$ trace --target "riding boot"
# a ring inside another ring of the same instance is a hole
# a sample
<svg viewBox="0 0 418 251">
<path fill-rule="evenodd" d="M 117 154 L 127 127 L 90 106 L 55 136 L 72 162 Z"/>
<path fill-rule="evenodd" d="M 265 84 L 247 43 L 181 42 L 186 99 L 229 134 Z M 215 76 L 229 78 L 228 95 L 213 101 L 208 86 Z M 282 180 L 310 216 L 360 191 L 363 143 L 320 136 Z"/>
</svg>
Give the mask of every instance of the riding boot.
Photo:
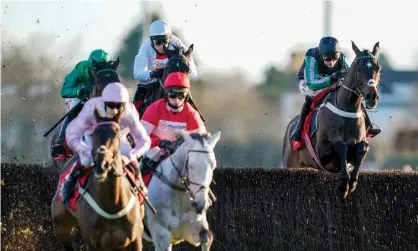
<svg viewBox="0 0 418 251">
<path fill-rule="evenodd" d="M 59 134 L 57 138 L 54 142 L 52 146 L 51 156 L 55 158 L 56 157 L 62 154 L 65 154 L 65 149 L 64 145 L 65 139 L 65 131 L 69 123 L 69 116 L 67 116 L 64 121 L 60 129 L 60 130 Z"/>
<path fill-rule="evenodd" d="M 73 197 L 75 189 L 76 182 L 83 172 L 83 169 L 78 167 L 75 167 L 70 174 L 68 178 L 64 184 L 61 191 L 63 199 L 64 205 L 68 208 L 70 208 L 69 200 Z"/>
<path fill-rule="evenodd" d="M 301 139 L 301 131 L 304 125 L 304 122 L 307 115 L 309 114 L 311 105 L 313 101 L 313 100 L 310 96 L 306 95 L 304 105 L 303 103 L 299 119 L 295 129 L 292 134 L 291 137 L 292 139 L 296 141 L 300 141 Z"/>
<path fill-rule="evenodd" d="M 368 135 L 369 134 L 375 136 L 381 132 L 381 129 L 379 128 L 374 128 L 372 123 L 370 117 L 369 117 L 367 112 L 362 103 L 361 106 L 364 114 L 365 122 Z"/>
<path fill-rule="evenodd" d="M 137 183 L 144 193 L 146 197 L 148 195 L 148 191 L 143 180 L 140 167 L 139 162 L 131 162 L 130 165 L 134 171 L 137 182 Z"/>
</svg>

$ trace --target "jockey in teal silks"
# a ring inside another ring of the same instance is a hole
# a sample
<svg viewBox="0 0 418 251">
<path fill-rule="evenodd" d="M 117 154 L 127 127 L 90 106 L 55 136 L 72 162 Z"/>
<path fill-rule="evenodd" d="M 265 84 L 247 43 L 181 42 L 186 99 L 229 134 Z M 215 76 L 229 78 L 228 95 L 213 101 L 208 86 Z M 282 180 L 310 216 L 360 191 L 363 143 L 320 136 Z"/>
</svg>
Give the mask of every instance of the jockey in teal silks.
<svg viewBox="0 0 418 251">
<path fill-rule="evenodd" d="M 305 101 L 302 107 L 298 123 L 291 136 L 294 141 L 301 141 L 301 131 L 303 127 L 306 116 L 309 114 L 311 105 L 315 96 L 326 89 L 333 88 L 335 83 L 337 83 L 343 79 L 350 66 L 345 55 L 341 52 L 341 48 L 338 40 L 333 37 L 323 37 L 320 41 L 319 46 L 314 48 L 310 48 L 306 53 L 304 61 L 298 74 L 300 81 L 299 87 L 301 91 L 305 96 Z M 378 128 L 374 128 L 370 119 L 362 103 L 362 109 L 365 115 L 366 128 L 368 128 L 368 134 L 373 135 L 377 135 L 382 131 Z"/>
</svg>

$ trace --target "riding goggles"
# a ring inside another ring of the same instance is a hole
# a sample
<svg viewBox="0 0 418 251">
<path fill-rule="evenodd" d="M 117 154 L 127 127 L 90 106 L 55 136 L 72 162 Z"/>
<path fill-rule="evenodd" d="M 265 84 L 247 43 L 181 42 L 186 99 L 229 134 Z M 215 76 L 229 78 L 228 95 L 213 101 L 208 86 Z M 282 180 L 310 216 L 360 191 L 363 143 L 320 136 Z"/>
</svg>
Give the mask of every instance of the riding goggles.
<svg viewBox="0 0 418 251">
<path fill-rule="evenodd" d="M 181 92 L 170 92 L 169 94 L 168 92 L 168 97 L 173 99 L 177 98 L 181 100 L 185 98 L 186 96 L 186 94 Z"/>
<path fill-rule="evenodd" d="M 167 37 L 166 39 L 154 40 L 153 41 L 154 45 L 160 45 L 165 44 L 163 45 L 168 45 L 169 41 L 169 40 Z"/>
<path fill-rule="evenodd" d="M 123 107 L 124 103 L 114 102 L 106 102 L 105 104 L 108 108 L 113 109 L 121 109 L 119 108 Z"/>
<path fill-rule="evenodd" d="M 340 53 L 338 52 L 334 53 L 332 53 L 322 54 L 321 56 L 324 61 L 330 61 L 339 59 L 340 55 Z"/>
</svg>

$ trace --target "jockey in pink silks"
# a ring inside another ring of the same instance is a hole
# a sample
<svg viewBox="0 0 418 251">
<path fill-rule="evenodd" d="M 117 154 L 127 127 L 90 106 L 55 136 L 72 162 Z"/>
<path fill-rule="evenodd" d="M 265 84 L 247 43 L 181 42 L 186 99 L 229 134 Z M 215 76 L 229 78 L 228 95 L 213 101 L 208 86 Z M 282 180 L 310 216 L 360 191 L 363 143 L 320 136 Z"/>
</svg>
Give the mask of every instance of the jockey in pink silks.
<svg viewBox="0 0 418 251">
<path fill-rule="evenodd" d="M 83 172 L 84 167 L 88 167 L 93 165 L 91 140 L 89 136 L 93 133 L 96 124 L 96 120 L 93 109 L 97 108 L 101 114 L 107 114 L 110 118 L 119 113 L 123 113 L 119 123 L 121 131 L 120 146 L 121 154 L 129 159 L 131 165 L 137 169 L 137 178 L 143 183 L 137 160 L 150 148 L 151 140 L 139 119 L 139 115 L 133 104 L 129 102 L 129 93 L 125 86 L 119 83 L 110 83 L 104 89 L 101 97 L 95 97 L 87 101 L 79 114 L 68 126 L 66 130 L 66 142 L 68 142 L 68 147 L 73 151 L 77 153 L 80 159 L 78 166 L 73 169 L 64 185 L 62 189 L 62 194 L 64 203 L 68 208 L 70 200 L 74 193 L 75 184 L 77 180 Z M 130 133 L 135 143 L 135 147 L 133 149 L 125 136 Z M 84 134 L 85 140 L 81 141 Z"/>
</svg>

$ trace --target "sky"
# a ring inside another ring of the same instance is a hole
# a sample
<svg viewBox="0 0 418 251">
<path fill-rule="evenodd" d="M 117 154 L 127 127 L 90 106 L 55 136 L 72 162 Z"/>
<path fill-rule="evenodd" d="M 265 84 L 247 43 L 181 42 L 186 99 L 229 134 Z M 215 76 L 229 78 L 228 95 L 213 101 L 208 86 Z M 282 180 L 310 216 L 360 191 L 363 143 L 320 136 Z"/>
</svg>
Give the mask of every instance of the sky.
<svg viewBox="0 0 418 251">
<path fill-rule="evenodd" d="M 265 68 L 271 65 L 284 66 L 289 61 L 292 48 L 316 46 L 324 34 L 323 1 L 318 0 L 304 1 L 298 0 L 286 1 L 282 0 L 262 1 L 227 0 L 223 1 L 181 0 L 183 1 L 151 1 L 148 7 L 162 10 L 164 18 L 176 29 L 180 29 L 186 41 L 186 46 L 193 42 L 196 55 L 201 63 L 199 71 L 203 73 L 213 71 L 226 72 L 240 70 L 252 81 L 261 81 Z M 67 43 L 78 36 L 82 38 L 79 49 L 81 53 L 75 56 L 80 60 L 87 57 L 92 49 L 102 48 L 112 53 L 116 52 L 120 40 L 142 17 L 140 1 L 119 0 L 59 1 L 18 1 L 2 0 L 1 24 L 2 34 L 2 46 L 8 46 L 7 41 L 16 39 L 20 41 L 39 31 L 53 35 L 54 45 L 51 49 L 51 53 L 68 49 Z M 380 42 L 381 51 L 387 53 L 395 69 L 416 69 L 418 64 L 418 34 L 414 25 L 417 13 L 414 7 L 414 1 L 338 0 L 333 2 L 332 11 L 332 35 L 339 39 L 343 48 L 347 51 L 349 60 L 353 60 L 354 55 L 351 49 L 351 39 L 355 42 L 359 48 L 372 48 L 376 42 Z"/>
</svg>

